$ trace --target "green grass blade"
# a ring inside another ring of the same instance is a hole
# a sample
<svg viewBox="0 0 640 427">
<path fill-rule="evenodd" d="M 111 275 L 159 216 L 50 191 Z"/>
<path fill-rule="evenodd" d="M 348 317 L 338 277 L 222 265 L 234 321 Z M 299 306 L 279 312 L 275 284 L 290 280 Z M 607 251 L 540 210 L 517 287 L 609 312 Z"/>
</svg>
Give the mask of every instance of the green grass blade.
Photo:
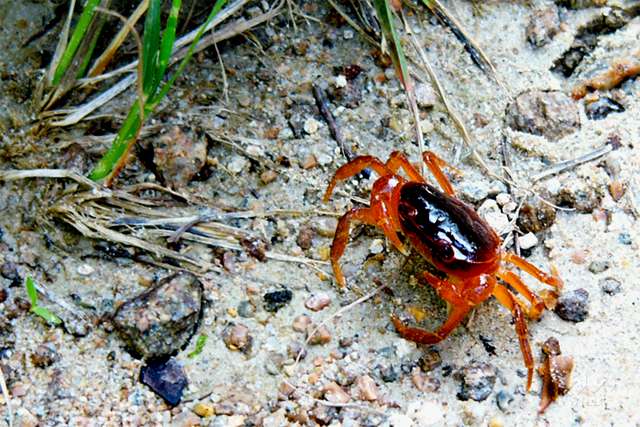
<svg viewBox="0 0 640 427">
<path fill-rule="evenodd" d="M 37 298 L 38 300 L 37 292 L 34 281 L 31 277 L 27 277 L 25 283 L 26 291 L 30 301 L 32 307 L 37 305 Z"/>
<path fill-rule="evenodd" d="M 193 358 L 199 355 L 203 350 L 207 340 L 208 336 L 205 334 L 200 334 L 197 339 L 195 346 L 195 349 L 186 356 L 189 358 Z"/>
<path fill-rule="evenodd" d="M 160 50 L 160 25 L 162 0 L 151 0 L 145 20 L 143 38 L 143 44 L 142 61 L 143 65 L 142 80 L 143 93 L 147 97 L 151 96 L 157 89 L 158 83 L 161 76 L 157 75 Z"/>
<path fill-rule="evenodd" d="M 139 103 L 135 102 L 128 114 L 125 120 L 108 151 L 100 160 L 88 177 L 95 181 L 101 180 L 108 176 L 128 150 L 131 139 L 135 138 L 139 128 L 141 126 L 140 119 Z"/>
<path fill-rule="evenodd" d="M 79 19 L 78 23 L 75 28 L 71 38 L 62 56 L 54 74 L 52 81 L 52 86 L 57 86 L 71 64 L 78 48 L 80 44 L 83 40 L 88 29 L 95 15 L 95 9 L 100 0 L 88 0 Z"/>
<path fill-rule="evenodd" d="M 181 5 L 181 0 L 173 0 L 171 9 L 162 38 L 161 50 L 160 50 L 158 71 L 161 76 L 164 74 L 168 66 L 176 36 L 178 17 Z"/>
<path fill-rule="evenodd" d="M 377 17 L 380 23 L 383 34 L 389 45 L 390 53 L 397 74 L 405 90 L 409 90 L 411 86 L 411 81 L 409 76 L 406 58 L 398 35 L 393 24 L 394 16 L 389 7 L 388 0 L 374 0 L 374 4 L 376 11 Z"/>
<path fill-rule="evenodd" d="M 37 306 L 31 308 L 31 312 L 32 312 L 43 319 L 51 325 L 58 325 L 62 323 L 62 320 L 57 316 L 46 308 Z"/>
</svg>

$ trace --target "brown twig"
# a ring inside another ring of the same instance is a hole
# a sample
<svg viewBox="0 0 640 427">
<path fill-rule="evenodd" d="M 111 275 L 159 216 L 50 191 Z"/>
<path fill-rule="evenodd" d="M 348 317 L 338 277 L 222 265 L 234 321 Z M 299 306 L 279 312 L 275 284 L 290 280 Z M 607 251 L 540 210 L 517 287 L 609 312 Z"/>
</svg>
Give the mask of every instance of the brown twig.
<svg viewBox="0 0 640 427">
<path fill-rule="evenodd" d="M 337 125 L 335 119 L 328 106 L 328 101 L 324 92 L 324 90 L 317 85 L 313 83 L 313 94 L 318 108 L 322 116 L 328 125 L 331 136 L 338 144 L 344 157 L 349 161 L 353 159 L 353 154 L 346 145 L 341 132 Z"/>
</svg>

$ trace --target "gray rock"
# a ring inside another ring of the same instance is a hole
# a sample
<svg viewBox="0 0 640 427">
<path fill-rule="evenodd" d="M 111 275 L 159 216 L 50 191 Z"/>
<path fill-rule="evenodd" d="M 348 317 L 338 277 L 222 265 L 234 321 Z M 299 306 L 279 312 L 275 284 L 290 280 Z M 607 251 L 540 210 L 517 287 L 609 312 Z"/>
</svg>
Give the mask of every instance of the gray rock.
<svg viewBox="0 0 640 427">
<path fill-rule="evenodd" d="M 141 369 L 140 377 L 140 381 L 144 384 L 150 387 L 152 391 L 164 399 L 169 405 L 174 406 L 178 404 L 181 400 L 184 388 L 188 385 L 188 380 L 181 365 L 172 358 L 166 361 L 152 361 Z"/>
<path fill-rule="evenodd" d="M 526 36 L 528 41 L 535 47 L 540 47 L 548 44 L 555 35 L 559 32 L 560 24 L 558 13 L 555 7 L 549 7 L 535 12 L 531 17 L 526 29 Z"/>
<path fill-rule="evenodd" d="M 506 116 L 507 124 L 512 128 L 519 131 L 542 136 L 550 140 L 557 140 L 574 132 L 580 127 L 580 118 L 577 104 L 561 91 L 528 90 L 518 95 L 514 101 L 507 107 Z"/>
<path fill-rule="evenodd" d="M 590 272 L 594 273 L 595 274 L 601 273 L 609 269 L 610 265 L 609 261 L 595 261 L 591 262 L 588 268 Z"/>
<path fill-rule="evenodd" d="M 580 288 L 564 294 L 558 299 L 558 302 L 554 310 L 558 316 L 565 320 L 573 322 L 581 322 L 585 320 L 588 315 L 588 305 L 589 293 L 584 289 Z"/>
<path fill-rule="evenodd" d="M 608 277 L 600 280 L 599 285 L 603 292 L 609 295 L 614 295 L 620 293 L 622 289 L 620 281 L 612 277 Z"/>
<path fill-rule="evenodd" d="M 161 358 L 174 354 L 186 345 L 195 331 L 201 314 L 203 290 L 202 285 L 193 274 L 185 273 L 179 273 L 163 279 L 151 289 L 128 301 L 119 308 L 114 317 L 114 324 L 120 336 L 132 354 L 147 359 Z"/>
<path fill-rule="evenodd" d="M 460 371 L 458 376 L 461 381 L 461 387 L 460 391 L 457 395 L 458 399 L 465 401 L 471 399 L 477 401 L 483 401 L 490 395 L 494 387 L 496 380 L 496 371 L 493 366 L 483 362 L 477 362 L 473 361 L 471 364 L 465 367 Z"/>
<path fill-rule="evenodd" d="M 514 399 L 513 395 L 506 391 L 502 390 L 502 391 L 498 392 L 496 396 L 496 402 L 499 408 L 502 412 L 507 412 L 510 406 Z"/>
</svg>

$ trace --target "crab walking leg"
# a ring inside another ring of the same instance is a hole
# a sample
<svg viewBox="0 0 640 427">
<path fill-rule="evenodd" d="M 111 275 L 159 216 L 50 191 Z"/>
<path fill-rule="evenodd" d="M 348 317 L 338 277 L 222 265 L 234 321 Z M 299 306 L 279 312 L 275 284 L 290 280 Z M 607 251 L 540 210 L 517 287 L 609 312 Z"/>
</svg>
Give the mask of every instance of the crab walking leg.
<svg viewBox="0 0 640 427">
<path fill-rule="evenodd" d="M 373 169 L 380 177 L 391 173 L 385 164 L 375 157 L 371 156 L 359 156 L 338 168 L 328 186 L 323 198 L 324 203 L 328 201 L 334 188 L 339 181 L 344 180 L 358 174 L 363 170 L 367 168 Z"/>
<path fill-rule="evenodd" d="M 534 363 L 528 335 L 528 330 L 525 317 L 521 306 L 513 294 L 506 288 L 497 283 L 492 293 L 502 305 L 509 309 L 513 316 L 515 321 L 515 328 L 518 336 L 521 352 L 523 356 L 524 362 L 528 372 L 527 377 L 527 392 L 530 389 L 533 375 Z"/>
<path fill-rule="evenodd" d="M 495 274 L 501 279 L 513 287 L 516 291 L 524 296 L 531 304 L 528 312 L 528 316 L 533 319 L 538 319 L 544 310 L 545 306 L 541 298 L 530 290 L 526 285 L 515 273 L 501 269 Z"/>
<path fill-rule="evenodd" d="M 503 254 L 502 258 L 504 261 L 512 264 L 534 277 L 538 280 L 559 290 L 563 288 L 563 281 L 558 277 L 556 269 L 552 267 L 552 274 L 548 274 L 542 271 L 535 266 L 524 259 L 512 253 L 508 252 Z"/>
<path fill-rule="evenodd" d="M 404 170 L 410 180 L 420 182 L 424 184 L 425 180 L 422 176 L 410 162 L 404 153 L 397 151 L 393 151 L 390 156 L 385 165 L 394 173 L 400 169 Z"/>
<path fill-rule="evenodd" d="M 453 307 L 448 318 L 442 326 L 435 332 L 430 332 L 420 328 L 406 326 L 398 317 L 392 315 L 392 321 L 399 335 L 408 340 L 421 344 L 434 344 L 444 339 L 460 324 L 472 307 L 468 302 L 464 300 L 458 295 L 454 286 L 451 282 L 439 278 L 428 272 L 423 272 L 425 278 L 436 291 L 440 297 L 449 303 Z"/>
<path fill-rule="evenodd" d="M 425 163 L 435 178 L 438 183 L 447 195 L 451 196 L 455 196 L 455 192 L 451 183 L 444 173 L 441 167 L 448 166 L 446 162 L 444 161 L 434 153 L 430 151 L 425 151 L 422 155 Z"/>
<path fill-rule="evenodd" d="M 330 252 L 330 257 L 335 278 L 340 287 L 344 287 L 346 283 L 341 268 L 339 264 L 339 260 L 343 255 L 349 239 L 350 225 L 351 221 L 357 221 L 372 225 L 376 225 L 376 213 L 369 208 L 354 208 L 343 215 L 340 219 L 337 225 L 335 235 Z"/>
</svg>

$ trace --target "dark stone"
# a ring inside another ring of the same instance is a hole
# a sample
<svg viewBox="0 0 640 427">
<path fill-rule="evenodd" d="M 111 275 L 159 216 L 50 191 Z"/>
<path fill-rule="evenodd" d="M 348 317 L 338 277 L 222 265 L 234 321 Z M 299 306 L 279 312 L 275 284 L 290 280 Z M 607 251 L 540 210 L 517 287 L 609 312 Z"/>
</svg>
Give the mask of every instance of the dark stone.
<svg viewBox="0 0 640 427">
<path fill-rule="evenodd" d="M 293 294 L 291 290 L 287 289 L 276 291 L 266 293 L 263 297 L 265 303 L 264 307 L 266 311 L 272 312 L 276 312 L 282 308 L 289 303 L 292 299 Z"/>
<path fill-rule="evenodd" d="M 608 277 L 600 280 L 599 284 L 603 292 L 609 295 L 614 295 L 620 293 L 622 289 L 621 284 L 616 278 Z"/>
<path fill-rule="evenodd" d="M 249 301 L 241 301 L 239 304 L 237 309 L 238 313 L 241 317 L 246 318 L 253 317 L 255 313 L 255 308 L 253 304 Z"/>
<path fill-rule="evenodd" d="M 159 359 L 168 357 L 186 346 L 196 330 L 201 314 L 203 291 L 202 285 L 194 275 L 187 273 L 179 273 L 163 279 L 156 285 L 149 290 L 123 304 L 117 311 L 114 317 L 114 324 L 119 334 L 134 356 L 146 359 Z"/>
<path fill-rule="evenodd" d="M 18 272 L 16 264 L 8 261 L 3 263 L 0 267 L 0 275 L 9 280 L 10 280 L 12 285 L 14 285 L 20 282 L 20 278 Z"/>
<path fill-rule="evenodd" d="M 507 108 L 506 115 L 507 124 L 512 128 L 519 131 L 543 136 L 549 140 L 558 140 L 576 131 L 580 126 L 580 117 L 577 104 L 561 91 L 550 91 L 530 90 L 519 94 Z"/>
<path fill-rule="evenodd" d="M 621 104 L 610 98 L 606 97 L 600 97 L 599 99 L 586 105 L 585 109 L 587 117 L 592 120 L 600 120 L 605 118 L 611 113 L 617 113 L 624 112 L 625 108 Z"/>
<path fill-rule="evenodd" d="M 526 28 L 526 36 L 529 43 L 535 47 L 540 47 L 548 44 L 555 35 L 559 32 L 560 24 L 558 13 L 555 7 L 550 7 L 534 12 Z"/>
<path fill-rule="evenodd" d="M 150 361 L 146 366 L 142 367 L 140 375 L 140 381 L 151 389 L 155 393 L 166 401 L 169 405 L 174 406 L 179 404 L 184 390 L 188 383 L 187 378 L 180 364 L 172 358 L 165 361 Z"/>
<path fill-rule="evenodd" d="M 423 372 L 429 372 L 441 365 L 442 360 L 440 355 L 438 351 L 434 349 L 431 349 L 418 360 L 418 364 Z"/>
<path fill-rule="evenodd" d="M 554 208 L 540 201 L 532 201 L 532 203 L 525 203 L 520 210 L 517 223 L 521 230 L 526 233 L 528 232 L 537 233 L 549 228 L 555 222 L 556 216 L 556 212 Z"/>
<path fill-rule="evenodd" d="M 34 353 L 31 354 L 31 360 L 34 366 L 41 368 L 45 368 L 50 366 L 59 359 L 59 356 L 54 345 L 51 342 L 46 344 L 42 344 L 37 347 Z"/>
<path fill-rule="evenodd" d="M 496 402 L 498 406 L 501 411 L 506 413 L 508 411 L 509 407 L 514 400 L 514 396 L 513 395 L 506 391 L 502 390 L 502 391 L 498 392 L 496 396 Z"/>
<path fill-rule="evenodd" d="M 394 382 L 398 380 L 400 375 L 399 371 L 394 365 L 390 365 L 386 366 L 378 365 L 376 369 L 378 373 L 380 378 L 385 382 Z"/>
<path fill-rule="evenodd" d="M 585 320 L 588 315 L 588 305 L 589 293 L 584 289 L 580 288 L 563 294 L 558 300 L 555 310 L 556 314 L 564 320 L 574 322 L 581 322 Z"/>
<path fill-rule="evenodd" d="M 496 348 L 493 344 L 493 340 L 480 334 L 479 338 L 488 354 L 493 355 L 491 356 L 496 356 Z"/>
<path fill-rule="evenodd" d="M 490 395 L 494 387 L 496 380 L 496 371 L 494 367 L 486 363 L 473 361 L 470 365 L 463 368 L 459 373 L 459 378 L 461 382 L 461 387 L 459 392 L 457 398 L 464 401 L 471 399 L 477 401 L 483 401 Z"/>
<path fill-rule="evenodd" d="M 618 237 L 619 242 L 624 245 L 631 245 L 632 243 L 631 235 L 628 233 L 620 233 Z"/>
</svg>

